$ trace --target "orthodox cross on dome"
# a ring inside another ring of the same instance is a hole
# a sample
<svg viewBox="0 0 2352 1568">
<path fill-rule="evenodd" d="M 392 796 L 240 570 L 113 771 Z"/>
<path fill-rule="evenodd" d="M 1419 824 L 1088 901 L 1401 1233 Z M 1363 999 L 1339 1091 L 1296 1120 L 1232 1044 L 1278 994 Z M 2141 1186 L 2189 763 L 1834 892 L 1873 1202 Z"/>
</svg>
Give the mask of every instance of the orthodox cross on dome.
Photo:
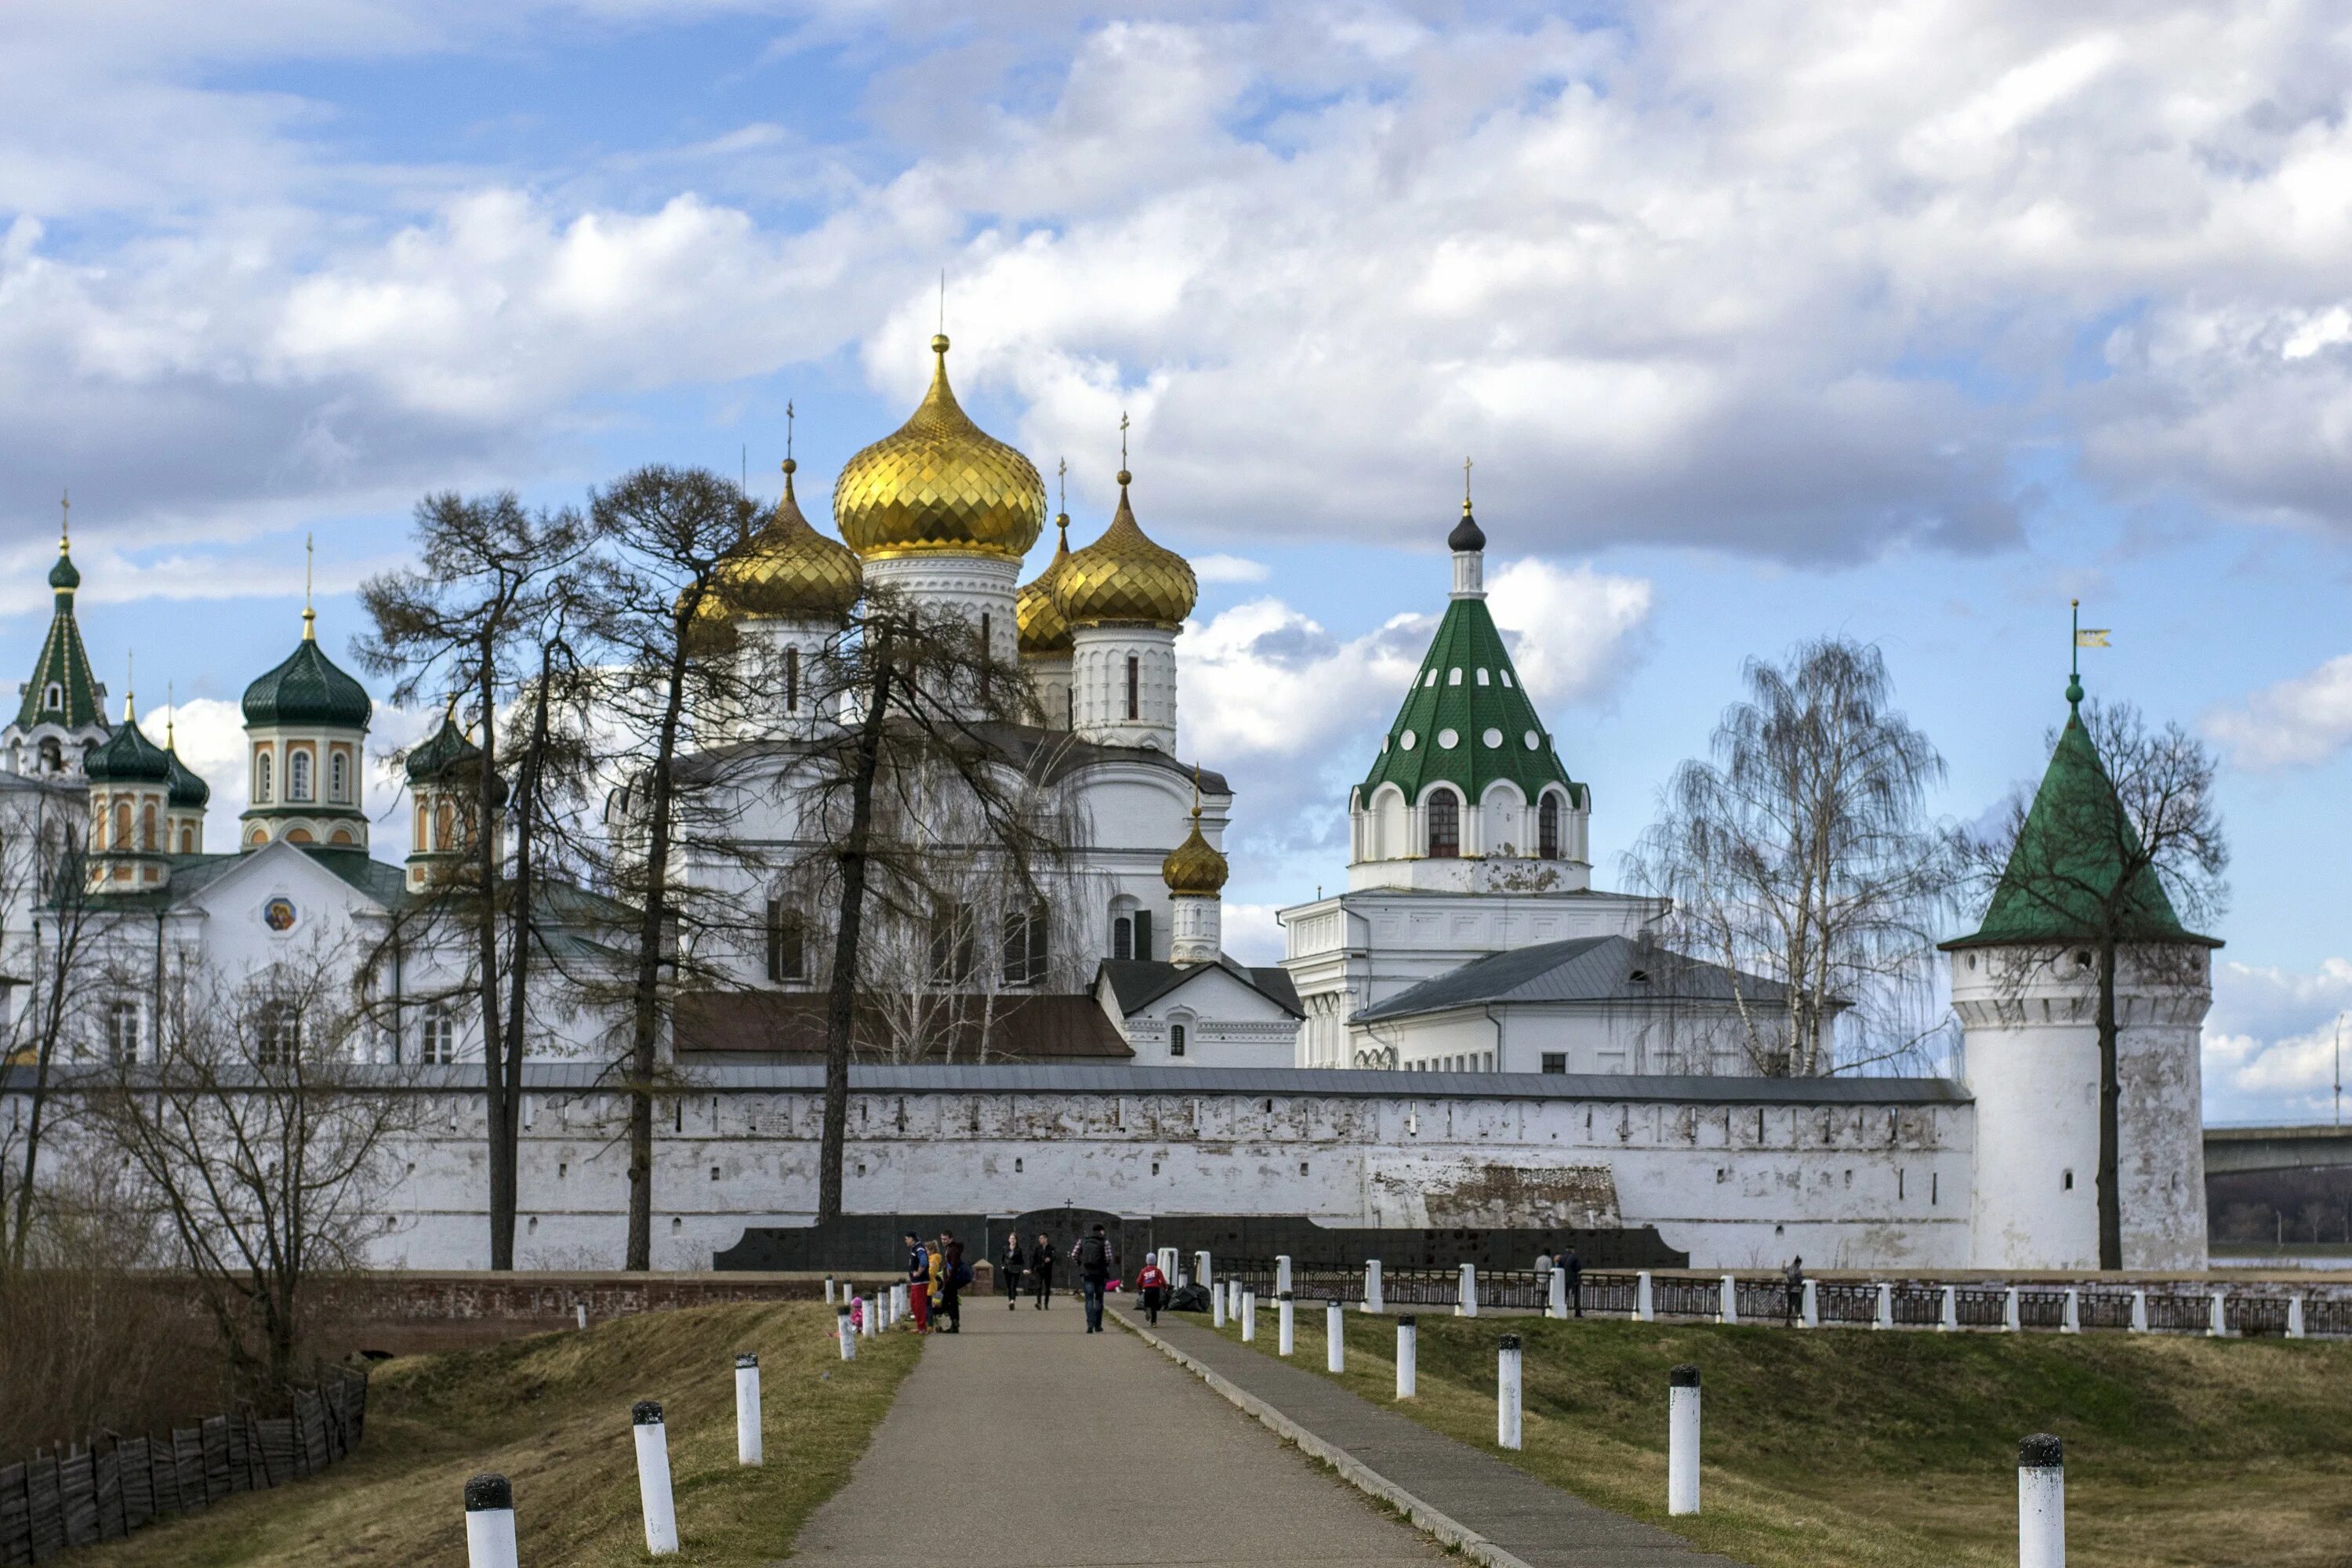
<svg viewBox="0 0 2352 1568">
<path fill-rule="evenodd" d="M 135 721 L 135 650 L 126 647 L 126 689 L 124 710 L 124 719 L 127 723 Z"/>
<path fill-rule="evenodd" d="M 69 489 L 61 492 L 61 514 L 60 553 L 67 552 L 69 543 L 70 501 Z"/>
<path fill-rule="evenodd" d="M 314 564 L 314 535 L 306 534 L 305 605 L 303 615 L 303 640 L 308 641 L 315 640 L 315 613 L 312 604 Z"/>
<path fill-rule="evenodd" d="M 793 402 L 788 398 L 787 410 L 787 450 L 785 461 L 785 472 L 789 474 L 794 470 L 793 457 L 793 430 L 796 413 Z"/>
<path fill-rule="evenodd" d="M 1472 459 L 1466 455 L 1463 466 L 1465 482 L 1463 505 L 1465 515 L 1471 513 L 1471 492 Z"/>
</svg>

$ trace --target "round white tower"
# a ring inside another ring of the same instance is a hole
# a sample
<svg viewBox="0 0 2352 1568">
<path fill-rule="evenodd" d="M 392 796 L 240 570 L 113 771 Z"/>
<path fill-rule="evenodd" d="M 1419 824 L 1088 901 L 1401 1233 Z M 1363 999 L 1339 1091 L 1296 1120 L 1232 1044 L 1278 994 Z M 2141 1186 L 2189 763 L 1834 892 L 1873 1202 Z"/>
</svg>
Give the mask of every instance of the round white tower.
<svg viewBox="0 0 2352 1568">
<path fill-rule="evenodd" d="M 839 698 L 825 665 L 863 589 L 862 564 L 854 551 L 817 531 L 798 507 L 793 481 L 797 463 L 789 455 L 783 461 L 784 490 L 767 524 L 740 546 L 736 556 L 721 568 L 711 614 L 733 625 L 740 688 L 761 697 L 729 719 L 732 739 L 807 736 L 820 721 L 839 718 L 819 709 Z"/>
<path fill-rule="evenodd" d="M 1163 878 L 1171 896 L 1171 961 L 1180 965 L 1214 963 L 1221 956 L 1221 891 L 1230 871 L 1224 857 L 1206 841 L 1200 829 L 1201 808 L 1196 787 L 1190 835 L 1163 860 Z"/>
<path fill-rule="evenodd" d="M 2220 943 L 2182 928 L 2079 716 L 2080 681 L 2067 689 L 2072 711 L 1979 930 L 1949 942 L 1953 1005 L 1963 1029 L 1966 1080 L 1975 1100 L 1975 1164 L 1971 1223 L 1973 1263 L 1981 1268 L 2069 1269 L 2099 1268 L 2102 1079 L 2099 1016 L 2103 955 L 2112 952 L 2116 1041 L 2116 1142 L 2121 1268 L 2135 1269 L 2202 1268 L 2207 1261 L 2200 1065 L 2201 1022 L 2210 1004 L 2210 951 Z"/>
<path fill-rule="evenodd" d="M 1102 744 L 1147 747 L 1172 755 L 1176 745 L 1177 709 L 1175 639 L 1197 600 L 1197 580 L 1188 562 L 1149 539 L 1135 520 L 1129 494 L 1132 476 L 1124 467 L 1117 476 L 1121 493 L 1112 522 L 1100 538 L 1070 556 L 1059 572 L 1055 594 L 1073 634 L 1070 684 L 1074 731 Z"/>
</svg>

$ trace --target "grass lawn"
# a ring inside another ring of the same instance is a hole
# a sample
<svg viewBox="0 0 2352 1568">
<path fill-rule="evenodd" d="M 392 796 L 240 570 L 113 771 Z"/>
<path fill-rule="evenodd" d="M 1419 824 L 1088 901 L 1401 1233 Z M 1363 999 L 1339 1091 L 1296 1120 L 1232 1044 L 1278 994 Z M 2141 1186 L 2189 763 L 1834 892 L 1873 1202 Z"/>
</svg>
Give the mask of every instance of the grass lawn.
<svg viewBox="0 0 2352 1568">
<path fill-rule="evenodd" d="M 2338 1568 L 2352 1564 L 2352 1344 L 2304 1341 L 1783 1329 L 1419 1314 L 1418 1398 L 1394 1402 L 1393 1319 L 1347 1313 L 1347 1386 L 1595 1502 L 1680 1531 L 1697 1544 L 1763 1568 L 1901 1568 L 2015 1563 L 2016 1439 L 2046 1429 L 2066 1442 L 2070 1562 L 2080 1568 L 2157 1564 Z M 1683 1362 L 1703 1368 L 1703 1515 L 1672 1521 L 1664 1516 L 1667 1370 Z M 1507 1455 L 1495 1446 L 1495 1342 L 1506 1331 L 1524 1339 L 1524 1449 Z M 1319 1302 L 1297 1314 L 1295 1364 L 1324 1375 L 1323 1310 Z M 1275 1354 L 1275 1315 L 1262 1303 L 1255 1350 Z"/>
<path fill-rule="evenodd" d="M 365 1437 L 352 1458 L 319 1477 L 272 1491 L 237 1496 L 207 1512 L 150 1527 L 124 1541 L 75 1553 L 75 1562 L 100 1568 L 212 1568 L 212 1564 L 464 1568 L 462 1483 L 478 1471 L 505 1473 L 514 1488 L 522 1562 L 531 1564 L 599 1565 L 646 1563 L 629 1410 L 642 1397 L 664 1403 L 683 1547 L 680 1564 L 751 1564 L 782 1558 L 803 1521 L 844 1481 L 920 1349 L 911 1335 L 861 1341 L 857 1361 L 844 1364 L 829 1335 L 834 1310 L 817 1303 L 745 1303 L 625 1317 L 581 1332 L 548 1333 L 483 1349 L 383 1362 L 374 1373 Z M 761 1358 L 765 1466 L 747 1470 L 735 1463 L 733 1356 L 753 1351 Z"/>
</svg>

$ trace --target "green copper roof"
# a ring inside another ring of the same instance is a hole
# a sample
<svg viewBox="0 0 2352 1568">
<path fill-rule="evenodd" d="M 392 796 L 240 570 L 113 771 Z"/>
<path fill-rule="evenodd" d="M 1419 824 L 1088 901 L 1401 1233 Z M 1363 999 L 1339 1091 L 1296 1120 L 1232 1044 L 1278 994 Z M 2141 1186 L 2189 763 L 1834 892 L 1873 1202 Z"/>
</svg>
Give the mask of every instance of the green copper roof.
<svg viewBox="0 0 2352 1568">
<path fill-rule="evenodd" d="M 315 724 L 346 728 L 366 728 L 372 714 L 372 700 L 361 683 L 334 665 L 308 633 L 289 658 L 252 683 L 243 696 L 242 710 L 247 725 Z"/>
<path fill-rule="evenodd" d="M 1463 597 L 1451 600 L 1402 709 L 1389 729 L 1383 750 L 1359 788 L 1365 802 L 1382 783 L 1395 783 L 1412 802 L 1434 781 L 1451 782 L 1475 805 L 1490 784 L 1502 778 L 1513 782 L 1531 802 L 1547 784 L 1563 784 L 1578 807 L 1585 805 L 1585 790 L 1570 780 L 1553 748 L 1552 740 L 1523 688 L 1483 597 Z"/>
<path fill-rule="evenodd" d="M 479 760 L 481 751 L 459 731 L 452 718 L 445 716 L 444 723 L 430 738 L 409 752 L 405 765 L 408 778 L 418 781 L 437 778 L 449 770 Z"/>
<path fill-rule="evenodd" d="M 2076 707 L 2082 688 L 2069 685 L 2070 714 L 1979 931 L 1944 944 L 1945 948 L 2087 941 L 2102 938 L 2113 911 L 2118 937 L 2139 942 L 2213 942 L 2184 930 L 2155 869 L 2144 861 L 2139 840 Z"/>
<path fill-rule="evenodd" d="M 53 621 L 24 693 L 16 722 L 21 731 L 46 722 L 69 730 L 107 727 L 99 688 L 92 676 L 74 614 L 73 594 L 80 580 L 63 547 L 48 578 L 56 592 Z M 58 700 L 50 700 L 53 687 Z"/>
<path fill-rule="evenodd" d="M 170 785 L 167 803 L 173 807 L 187 809 L 202 809 L 209 803 L 209 785 L 201 776 L 189 768 L 178 755 L 175 747 L 167 738 L 165 752 L 170 766 Z"/>
<path fill-rule="evenodd" d="M 100 783 L 163 783 L 172 779 L 173 759 L 144 736 L 134 720 L 129 714 L 106 742 L 90 752 L 84 763 L 84 772 L 90 780 Z"/>
</svg>

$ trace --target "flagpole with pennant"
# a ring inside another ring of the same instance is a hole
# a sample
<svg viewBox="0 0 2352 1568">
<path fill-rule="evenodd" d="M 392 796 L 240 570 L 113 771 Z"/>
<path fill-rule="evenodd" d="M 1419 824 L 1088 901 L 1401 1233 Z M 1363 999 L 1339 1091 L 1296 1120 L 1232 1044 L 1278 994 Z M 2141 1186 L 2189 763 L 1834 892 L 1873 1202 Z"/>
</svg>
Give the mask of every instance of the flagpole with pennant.
<svg viewBox="0 0 2352 1568">
<path fill-rule="evenodd" d="M 2071 600 L 2073 632 L 2069 686 L 2065 696 L 2071 705 L 2079 705 L 2084 695 L 2080 678 L 2079 650 L 2085 647 L 2109 647 L 2110 628 L 2084 628 L 2080 623 L 2080 599 Z"/>
</svg>

